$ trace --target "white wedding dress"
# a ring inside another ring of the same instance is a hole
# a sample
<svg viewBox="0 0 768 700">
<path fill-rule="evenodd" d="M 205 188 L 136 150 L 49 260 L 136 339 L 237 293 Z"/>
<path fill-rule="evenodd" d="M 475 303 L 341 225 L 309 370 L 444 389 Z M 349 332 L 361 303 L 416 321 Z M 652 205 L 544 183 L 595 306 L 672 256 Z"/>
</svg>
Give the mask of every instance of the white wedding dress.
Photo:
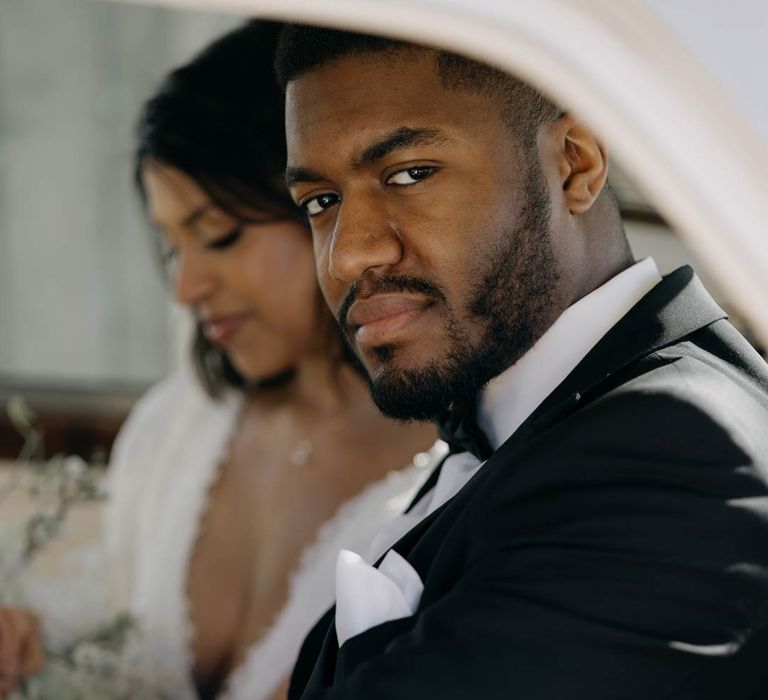
<svg viewBox="0 0 768 700">
<path fill-rule="evenodd" d="M 197 697 L 191 674 L 193 663 L 190 644 L 192 633 L 186 589 L 188 564 L 207 505 L 209 492 L 225 456 L 243 398 L 234 392 L 218 403 L 205 395 L 188 367 L 155 386 L 140 400 L 122 429 L 114 446 L 109 479 L 110 501 L 107 518 L 107 544 L 118 596 L 139 621 L 141 633 L 140 668 L 152 686 L 175 700 L 191 700 Z M 404 508 L 446 448 L 439 441 L 429 453 L 419 455 L 412 465 L 391 472 L 342 505 L 333 518 L 320 528 L 314 541 L 305 550 L 291 580 L 287 602 L 267 631 L 249 650 L 243 663 L 231 674 L 219 700 L 258 700 L 268 697 L 291 670 L 304 636 L 334 600 L 334 565 L 340 548 L 365 553 L 376 530 Z"/>
</svg>

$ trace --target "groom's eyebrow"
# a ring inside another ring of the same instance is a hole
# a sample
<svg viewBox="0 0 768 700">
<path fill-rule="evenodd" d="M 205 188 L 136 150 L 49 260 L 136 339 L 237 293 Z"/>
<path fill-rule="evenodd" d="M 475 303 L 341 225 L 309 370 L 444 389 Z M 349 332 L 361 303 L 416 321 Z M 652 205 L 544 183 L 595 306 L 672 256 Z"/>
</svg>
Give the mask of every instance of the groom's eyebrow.
<svg viewBox="0 0 768 700">
<path fill-rule="evenodd" d="M 306 182 L 310 183 L 319 182 L 326 180 L 318 173 L 308 168 L 288 166 L 285 172 L 285 178 L 286 184 L 289 188 L 300 182 Z"/>
<path fill-rule="evenodd" d="M 353 157 L 350 162 L 351 168 L 355 170 L 373 164 L 400 149 L 418 146 L 431 145 L 443 145 L 451 142 L 451 138 L 441 130 L 433 128 L 421 128 L 399 127 L 374 141 L 363 148 L 361 153 Z M 286 184 L 289 188 L 299 183 L 308 183 L 321 182 L 327 179 L 316 171 L 300 166 L 287 166 L 285 173 Z"/>
<path fill-rule="evenodd" d="M 352 167 L 356 169 L 373 164 L 400 149 L 417 146 L 432 145 L 441 145 L 447 143 L 451 140 L 444 132 L 434 128 L 421 128 L 401 127 L 392 131 L 365 147 L 360 155 L 353 158 L 351 163 Z"/>
</svg>

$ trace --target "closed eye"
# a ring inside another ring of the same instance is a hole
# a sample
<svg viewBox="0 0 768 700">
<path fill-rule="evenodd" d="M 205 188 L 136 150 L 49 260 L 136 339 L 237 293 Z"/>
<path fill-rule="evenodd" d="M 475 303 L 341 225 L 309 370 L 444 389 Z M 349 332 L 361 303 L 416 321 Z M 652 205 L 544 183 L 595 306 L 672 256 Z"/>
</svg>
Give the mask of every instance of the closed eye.
<svg viewBox="0 0 768 700">
<path fill-rule="evenodd" d="M 389 176 L 385 184 L 401 186 L 407 186 L 412 185 L 429 177 L 437 171 L 437 168 L 433 166 L 414 166 L 396 172 Z"/>
<path fill-rule="evenodd" d="M 175 259 L 178 254 L 178 250 L 165 242 L 160 242 L 160 252 L 163 263 L 169 263 Z"/>
<path fill-rule="evenodd" d="M 235 244 L 241 237 L 243 230 L 243 226 L 237 226 L 226 234 L 207 243 L 206 248 L 213 250 L 223 250 Z"/>
<path fill-rule="evenodd" d="M 311 217 L 320 214 L 324 211 L 337 203 L 340 199 L 338 195 L 333 193 L 324 193 L 308 199 L 300 203 L 300 207 Z"/>
</svg>

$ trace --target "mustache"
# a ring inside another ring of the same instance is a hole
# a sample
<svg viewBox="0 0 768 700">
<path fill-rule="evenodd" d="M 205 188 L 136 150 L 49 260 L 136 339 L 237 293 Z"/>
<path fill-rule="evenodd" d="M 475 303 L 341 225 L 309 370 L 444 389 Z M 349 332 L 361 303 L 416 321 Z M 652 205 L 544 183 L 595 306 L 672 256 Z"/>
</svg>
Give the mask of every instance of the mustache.
<svg viewBox="0 0 768 700">
<path fill-rule="evenodd" d="M 376 278 L 373 282 L 365 285 L 366 297 L 382 293 L 391 293 L 408 292 L 422 295 L 435 302 L 446 302 L 446 296 L 442 288 L 436 283 L 426 278 L 410 277 L 399 275 L 387 275 Z M 337 320 L 342 329 L 346 331 L 348 327 L 347 318 L 350 308 L 360 296 L 360 284 L 356 281 L 351 287 L 344 300 L 337 315 Z"/>
</svg>

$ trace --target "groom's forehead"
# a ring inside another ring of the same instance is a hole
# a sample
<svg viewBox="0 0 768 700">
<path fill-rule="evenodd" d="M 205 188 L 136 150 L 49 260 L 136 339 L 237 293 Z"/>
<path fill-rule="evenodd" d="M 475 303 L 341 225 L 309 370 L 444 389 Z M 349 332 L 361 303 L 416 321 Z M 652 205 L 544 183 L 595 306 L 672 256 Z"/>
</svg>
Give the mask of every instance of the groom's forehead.
<svg viewBox="0 0 768 700">
<path fill-rule="evenodd" d="M 288 84 L 286 92 L 290 103 L 291 96 L 299 93 L 306 97 L 309 93 L 325 101 L 352 96 L 359 101 L 360 106 L 380 96 L 390 97 L 394 94 L 416 90 L 447 90 L 438 73 L 433 50 L 421 49 L 417 51 L 404 50 L 344 55 L 323 63 L 303 73 Z M 414 107 L 420 102 L 414 99 Z"/>
<path fill-rule="evenodd" d="M 317 147 L 314 134 L 320 129 L 346 141 L 360 137 L 358 130 L 383 133 L 395 129 L 456 127 L 469 120 L 499 119 L 499 106 L 478 91 L 458 89 L 446 86 L 435 66 L 434 50 L 422 49 L 417 51 L 407 50 L 388 60 L 378 53 L 340 57 L 310 70 L 288 83 L 286 94 L 286 120 L 290 151 L 300 140 L 303 147 Z"/>
</svg>

